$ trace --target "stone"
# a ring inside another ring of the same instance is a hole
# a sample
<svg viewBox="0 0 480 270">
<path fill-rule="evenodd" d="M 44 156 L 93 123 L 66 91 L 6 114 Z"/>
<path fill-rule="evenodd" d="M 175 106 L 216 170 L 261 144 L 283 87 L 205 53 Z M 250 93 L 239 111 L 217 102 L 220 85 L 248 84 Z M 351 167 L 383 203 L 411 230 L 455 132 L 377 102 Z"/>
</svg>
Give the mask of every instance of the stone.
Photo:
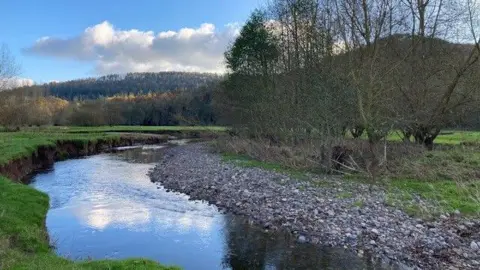
<svg viewBox="0 0 480 270">
<path fill-rule="evenodd" d="M 357 237 L 357 235 L 349 233 L 346 233 L 345 235 L 347 239 L 356 239 Z"/>
<path fill-rule="evenodd" d="M 347 247 L 357 251 L 358 256 L 363 256 L 363 250 L 371 251 L 373 257 L 384 256 L 391 259 L 394 264 L 404 262 L 416 269 L 431 269 L 431 265 L 440 266 L 436 269 L 447 269 L 451 266 L 455 269 L 480 269 L 476 266 L 472 268 L 473 260 L 479 261 L 480 251 L 476 228 L 480 225 L 478 221 L 458 218 L 450 219 L 454 214 L 443 213 L 434 221 L 427 221 L 410 217 L 406 213 L 385 204 L 386 193 L 380 188 L 358 183 L 352 184 L 348 181 L 342 181 L 331 175 L 311 176 L 317 177 L 317 181 L 298 182 L 283 174 L 256 168 L 245 168 L 222 162 L 221 156 L 211 152 L 205 143 L 193 143 L 189 145 L 168 148 L 161 163 L 154 169 L 150 176 L 152 180 L 173 191 L 186 193 L 193 200 L 202 200 L 222 205 L 227 212 L 247 217 L 269 232 L 284 230 L 291 232 L 295 241 L 312 243 L 326 246 Z M 337 197 L 339 190 L 354 193 L 356 198 L 362 198 L 362 207 L 352 207 L 352 200 Z M 468 230 L 458 230 L 462 223 Z M 315 185 L 320 181 L 331 185 Z M 465 237 L 475 237 L 474 242 Z M 471 233 L 462 238 L 463 232 Z M 213 185 L 218 192 L 213 193 Z M 460 215 L 460 211 L 456 210 L 456 215 Z M 465 252 L 470 257 L 464 258 Z M 444 261 L 448 255 L 448 262 Z"/>
<path fill-rule="evenodd" d="M 472 241 L 470 245 L 470 248 L 474 251 L 478 251 L 480 249 L 478 244 L 474 241 Z"/>
<path fill-rule="evenodd" d="M 297 242 L 304 243 L 306 242 L 306 237 L 302 235 L 299 235 L 297 240 L 299 241 Z"/>
</svg>

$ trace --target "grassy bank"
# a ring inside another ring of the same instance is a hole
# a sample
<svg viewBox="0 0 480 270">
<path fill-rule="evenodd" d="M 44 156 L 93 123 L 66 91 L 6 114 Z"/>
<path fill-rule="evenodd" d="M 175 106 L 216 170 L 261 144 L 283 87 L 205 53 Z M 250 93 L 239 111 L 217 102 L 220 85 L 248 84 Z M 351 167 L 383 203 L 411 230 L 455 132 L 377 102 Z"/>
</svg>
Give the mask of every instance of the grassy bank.
<svg viewBox="0 0 480 270">
<path fill-rule="evenodd" d="M 179 269 L 175 267 L 163 266 L 155 262 L 143 259 L 85 261 L 75 262 L 56 256 L 49 245 L 48 236 L 44 224 L 49 205 L 49 199 L 47 195 L 28 186 L 16 183 L 0 175 L 0 269 L 126 269 Z M 66 141 L 84 144 L 98 140 L 119 140 L 120 136 L 94 131 L 83 133 L 56 132 L 52 130 L 39 132 L 26 131 L 16 132 L 0 132 L 0 165 L 14 159 L 30 155 L 42 146 L 53 146 L 59 141 Z"/>
<path fill-rule="evenodd" d="M 88 133 L 111 132 L 131 132 L 148 133 L 146 132 L 154 133 L 177 132 L 223 132 L 227 130 L 225 127 L 215 126 L 97 126 L 93 127 L 71 126 L 48 126 L 46 127 L 35 127 L 25 128 L 22 130 L 29 131 L 54 132 L 56 133 L 60 132 L 65 133 Z"/>
<path fill-rule="evenodd" d="M 358 181 L 383 186 L 387 192 L 387 203 L 404 210 L 409 214 L 426 218 L 437 217 L 441 214 L 453 212 L 457 210 L 465 215 L 479 217 L 480 213 L 480 144 L 476 144 L 476 140 L 480 137 L 480 132 L 460 132 L 440 135 L 439 141 L 448 143 L 441 144 L 432 151 L 424 151 L 415 146 L 415 151 L 399 142 L 393 142 L 389 147 L 389 160 L 386 170 L 376 182 L 372 183 L 360 173 L 352 173 L 344 176 L 344 181 Z M 318 150 L 323 146 L 311 142 L 301 145 L 290 146 L 286 145 L 269 145 L 264 142 L 253 141 L 235 138 L 228 138 L 218 142 L 216 146 L 222 151 L 225 161 L 248 167 L 261 167 L 266 169 L 288 174 L 300 180 L 310 179 L 306 173 L 317 173 L 322 170 L 322 153 Z"/>
<path fill-rule="evenodd" d="M 89 142 L 94 142 L 100 139 L 105 140 L 119 140 L 120 136 L 115 134 L 95 133 L 72 133 L 50 132 L 33 132 L 24 131 L 20 132 L 0 132 L 0 165 L 6 163 L 11 160 L 31 155 L 34 152 L 41 146 L 53 146 L 60 141 L 73 141 L 81 144 L 85 144 Z"/>
<path fill-rule="evenodd" d="M 207 126 L 110 126 L 88 127 L 69 127 L 48 126 L 44 127 L 31 127 L 23 128 L 17 132 L 0 132 L 0 165 L 14 159 L 30 155 L 41 146 L 53 146 L 59 141 L 74 141 L 85 144 L 89 142 L 94 142 L 100 139 L 105 140 L 117 140 L 121 137 L 119 133 L 165 133 L 172 132 L 188 134 L 194 132 L 209 134 L 221 133 L 227 130 L 223 127 Z"/>
</svg>

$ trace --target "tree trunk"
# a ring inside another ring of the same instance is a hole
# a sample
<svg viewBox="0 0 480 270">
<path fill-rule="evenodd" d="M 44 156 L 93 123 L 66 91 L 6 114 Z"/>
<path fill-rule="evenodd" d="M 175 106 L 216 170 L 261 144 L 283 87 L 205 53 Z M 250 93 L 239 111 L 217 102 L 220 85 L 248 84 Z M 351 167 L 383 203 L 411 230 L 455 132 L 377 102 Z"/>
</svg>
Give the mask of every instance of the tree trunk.
<svg viewBox="0 0 480 270">
<path fill-rule="evenodd" d="M 434 142 L 434 141 L 440 132 L 440 128 L 434 126 L 430 127 L 426 126 L 419 126 L 415 128 L 414 135 L 416 143 L 424 145 L 427 149 L 428 150 L 433 150 Z"/>
<path fill-rule="evenodd" d="M 358 125 L 350 129 L 350 133 L 352 134 L 353 138 L 358 138 L 362 136 L 365 129 L 363 128 L 365 127 L 359 126 Z"/>
</svg>

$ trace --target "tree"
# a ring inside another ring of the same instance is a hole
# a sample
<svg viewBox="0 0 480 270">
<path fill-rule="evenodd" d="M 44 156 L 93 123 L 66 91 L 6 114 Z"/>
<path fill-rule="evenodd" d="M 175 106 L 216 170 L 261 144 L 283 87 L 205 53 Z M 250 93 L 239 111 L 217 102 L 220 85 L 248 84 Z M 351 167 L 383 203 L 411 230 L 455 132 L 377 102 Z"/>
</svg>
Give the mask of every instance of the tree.
<svg viewBox="0 0 480 270">
<path fill-rule="evenodd" d="M 396 44 L 391 44 L 389 52 L 398 64 L 393 69 L 392 77 L 394 82 L 397 103 L 392 108 L 404 133 L 406 138 L 413 136 L 418 143 L 425 145 L 428 149 L 432 149 L 434 141 L 441 129 L 448 125 L 448 121 L 452 119 L 451 114 L 456 114 L 467 106 L 475 106 L 473 102 L 478 89 L 474 82 L 479 83 L 478 72 L 480 66 L 478 62 L 480 54 L 478 36 L 474 24 L 474 17 L 478 16 L 474 1 L 414 0 L 402 1 L 405 14 L 407 33 L 396 39 Z M 466 39 L 467 43 L 460 44 L 453 41 Z"/>
<path fill-rule="evenodd" d="M 272 106 L 269 105 L 274 97 L 273 92 L 274 85 L 273 78 L 275 75 L 275 67 L 278 56 L 278 50 L 276 38 L 268 28 L 266 16 L 264 12 L 258 10 L 253 12 L 250 18 L 243 27 L 235 41 L 225 54 L 226 64 L 231 72 L 224 83 L 224 93 L 225 97 L 221 102 L 224 106 L 225 110 L 230 110 L 235 116 L 231 118 L 235 120 L 234 124 L 247 125 L 250 127 L 250 131 L 256 133 L 263 133 L 263 129 L 268 129 L 268 125 L 258 126 L 258 123 L 266 121 L 265 117 L 272 113 Z"/>
<path fill-rule="evenodd" d="M 12 83 L 14 78 L 18 75 L 19 71 L 19 67 L 10 51 L 7 46 L 4 44 L 0 46 L 0 92 L 4 90 L 9 89 Z M 0 124 L 5 126 L 9 124 L 10 118 L 12 116 L 16 116 L 13 114 L 12 108 L 16 106 L 16 98 L 10 98 L 5 96 L 0 98 Z M 24 114 L 24 113 L 25 112 L 18 112 Z"/>
<path fill-rule="evenodd" d="M 227 67 L 234 73 L 239 73 L 243 75 L 249 75 L 253 76 L 260 75 L 268 79 L 274 69 L 274 65 L 279 53 L 277 46 L 277 42 L 274 35 L 267 28 L 266 14 L 260 10 L 256 10 L 252 14 L 249 19 L 243 27 L 239 35 L 229 50 L 225 54 Z"/>
<path fill-rule="evenodd" d="M 20 68 L 19 67 L 15 60 L 15 59 L 8 48 L 7 45 L 3 44 L 0 47 L 0 91 L 4 90 L 8 88 L 12 82 L 12 78 L 13 80 L 19 73 Z"/>
</svg>

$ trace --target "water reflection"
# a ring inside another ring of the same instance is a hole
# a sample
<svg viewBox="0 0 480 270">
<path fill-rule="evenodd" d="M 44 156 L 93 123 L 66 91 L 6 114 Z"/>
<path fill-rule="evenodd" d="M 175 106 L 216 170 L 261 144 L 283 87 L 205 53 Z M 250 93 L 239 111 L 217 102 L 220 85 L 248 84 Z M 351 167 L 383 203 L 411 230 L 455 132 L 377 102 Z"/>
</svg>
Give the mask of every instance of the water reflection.
<svg viewBox="0 0 480 270">
<path fill-rule="evenodd" d="M 35 176 L 32 186 L 49 194 L 51 206 L 47 216 L 47 226 L 51 240 L 59 255 L 73 259 L 91 259 L 142 257 L 149 258 L 167 264 L 179 265 L 186 269 L 367 269 L 371 267 L 356 257 L 341 250 L 327 249 L 319 249 L 313 246 L 296 244 L 288 235 L 280 234 L 268 235 L 260 229 L 250 225 L 242 218 L 221 214 L 215 207 L 199 201 L 189 201 L 186 195 L 166 191 L 161 187 L 152 183 L 146 174 L 162 156 L 162 147 L 135 147 L 121 150 L 112 154 L 105 154 L 55 163 L 54 170 Z"/>
<path fill-rule="evenodd" d="M 228 220 L 225 224 L 226 248 L 222 262 L 223 267 L 233 269 L 247 269 L 251 270 L 262 269 L 354 269 L 383 269 L 378 265 L 374 265 L 368 260 L 362 260 L 355 255 L 339 248 L 321 248 L 308 244 L 304 244 L 296 243 L 292 236 L 285 234 L 269 234 L 258 228 L 249 224 L 246 220 L 232 216 L 227 216 Z"/>
<path fill-rule="evenodd" d="M 158 161 L 162 156 L 162 152 L 158 150 L 166 147 L 163 145 L 147 145 L 143 146 L 133 146 L 119 147 L 113 150 L 117 153 L 116 157 L 123 160 L 127 161 L 131 163 L 154 163 Z"/>
</svg>

